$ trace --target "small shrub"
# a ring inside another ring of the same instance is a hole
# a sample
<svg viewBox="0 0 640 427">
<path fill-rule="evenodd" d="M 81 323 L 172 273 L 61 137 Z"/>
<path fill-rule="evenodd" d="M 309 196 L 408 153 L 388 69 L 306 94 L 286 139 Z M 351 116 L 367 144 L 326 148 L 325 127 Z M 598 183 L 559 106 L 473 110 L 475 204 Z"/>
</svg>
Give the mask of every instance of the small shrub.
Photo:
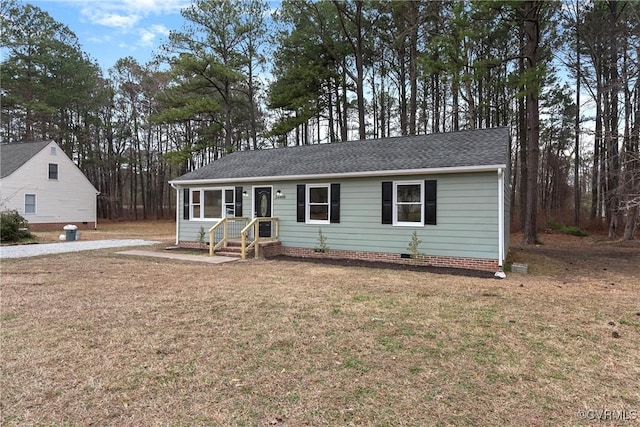
<svg viewBox="0 0 640 427">
<path fill-rule="evenodd" d="M 553 221 L 548 223 L 548 227 L 555 231 L 562 231 L 565 226 L 565 225 L 561 223 L 556 221 Z"/>
<path fill-rule="evenodd" d="M 323 231 L 319 227 L 318 234 L 317 244 L 314 250 L 318 253 L 325 253 L 327 252 L 329 248 L 327 245 L 327 239 L 325 235 L 321 232 Z"/>
<path fill-rule="evenodd" d="M 28 229 L 28 222 L 15 210 L 0 211 L 0 242 L 16 242 L 24 239 L 28 239 L 33 237 Z"/>
<path fill-rule="evenodd" d="M 201 225 L 198 233 L 198 237 L 197 240 L 201 248 L 204 247 L 205 239 L 205 234 L 206 234 L 204 229 Z"/>
<path fill-rule="evenodd" d="M 573 226 L 568 227 L 564 225 L 561 231 L 566 234 L 580 237 L 584 237 L 589 236 L 587 232 L 577 227 Z"/>
<path fill-rule="evenodd" d="M 417 232 L 418 231 L 414 230 L 411 236 L 411 239 L 408 245 L 407 250 L 408 250 L 410 254 L 412 259 L 416 259 L 420 254 L 419 250 L 419 246 L 422 242 L 422 240 L 418 238 Z"/>
<path fill-rule="evenodd" d="M 580 237 L 584 237 L 589 236 L 587 232 L 577 227 L 573 226 L 567 226 L 558 222 L 554 221 L 549 223 L 548 222 L 548 227 L 555 231 L 558 231 L 564 234 L 566 234 Z"/>
</svg>

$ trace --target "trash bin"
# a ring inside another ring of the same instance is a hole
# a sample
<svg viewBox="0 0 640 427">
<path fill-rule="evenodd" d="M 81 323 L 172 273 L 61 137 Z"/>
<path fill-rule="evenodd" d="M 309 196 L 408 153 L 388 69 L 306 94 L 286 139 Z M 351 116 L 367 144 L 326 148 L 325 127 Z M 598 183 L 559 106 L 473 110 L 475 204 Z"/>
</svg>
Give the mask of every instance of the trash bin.
<svg viewBox="0 0 640 427">
<path fill-rule="evenodd" d="M 63 227 L 65 231 L 66 237 L 66 241 L 75 241 L 76 239 L 77 226 L 70 224 Z"/>
</svg>

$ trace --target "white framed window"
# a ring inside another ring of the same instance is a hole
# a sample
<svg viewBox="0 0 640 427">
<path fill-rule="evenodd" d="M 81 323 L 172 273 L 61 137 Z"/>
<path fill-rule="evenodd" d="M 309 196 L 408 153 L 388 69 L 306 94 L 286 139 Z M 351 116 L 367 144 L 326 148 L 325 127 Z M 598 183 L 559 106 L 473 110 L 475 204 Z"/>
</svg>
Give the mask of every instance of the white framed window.
<svg viewBox="0 0 640 427">
<path fill-rule="evenodd" d="M 51 180 L 58 180 L 58 164 L 53 163 L 49 163 L 48 166 L 48 179 Z"/>
<path fill-rule="evenodd" d="M 307 202 L 306 211 L 306 222 L 312 224 L 330 224 L 330 211 L 331 207 L 330 186 L 329 184 L 308 184 L 306 188 L 306 198 Z"/>
<path fill-rule="evenodd" d="M 424 225 L 424 220 L 423 216 L 424 208 L 424 183 L 421 181 L 399 181 L 393 183 L 393 224 L 401 226 L 420 226 Z"/>
<path fill-rule="evenodd" d="M 57 151 L 55 146 L 51 146 L 50 149 L 50 155 L 54 155 L 53 156 L 57 155 Z"/>
<path fill-rule="evenodd" d="M 36 214 L 36 195 L 34 194 L 25 194 L 24 213 L 27 214 Z"/>
<path fill-rule="evenodd" d="M 202 188 L 191 190 L 190 199 L 190 208 L 191 214 L 190 218 L 193 220 L 216 220 L 225 217 L 231 217 L 235 216 L 235 192 L 234 188 Z"/>
</svg>

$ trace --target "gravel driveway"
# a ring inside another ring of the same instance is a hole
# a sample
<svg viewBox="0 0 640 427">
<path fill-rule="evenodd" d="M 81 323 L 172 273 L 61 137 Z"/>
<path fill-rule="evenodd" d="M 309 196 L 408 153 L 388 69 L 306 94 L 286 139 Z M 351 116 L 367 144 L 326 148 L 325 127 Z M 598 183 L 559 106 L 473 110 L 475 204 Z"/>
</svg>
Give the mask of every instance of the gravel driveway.
<svg viewBox="0 0 640 427">
<path fill-rule="evenodd" d="M 22 245 L 4 246 L 0 246 L 0 259 L 19 258 L 31 257 L 43 255 L 82 251 L 99 249 L 123 247 L 134 246 L 147 246 L 161 243 L 157 241 L 153 241 L 137 239 L 122 239 L 120 240 L 106 240 L 84 241 L 78 241 L 59 243 Z"/>
</svg>

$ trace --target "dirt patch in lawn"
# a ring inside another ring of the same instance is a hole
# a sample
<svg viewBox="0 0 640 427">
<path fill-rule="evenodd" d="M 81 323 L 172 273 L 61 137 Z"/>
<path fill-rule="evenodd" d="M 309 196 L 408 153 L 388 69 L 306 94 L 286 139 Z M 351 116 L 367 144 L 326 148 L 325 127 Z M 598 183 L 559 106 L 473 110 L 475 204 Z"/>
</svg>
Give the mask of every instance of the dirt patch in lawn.
<svg viewBox="0 0 640 427">
<path fill-rule="evenodd" d="M 640 282 L 638 274 L 640 251 L 634 244 L 578 241 L 565 245 L 563 236 L 552 236 L 561 241 L 536 247 L 520 247 L 514 239 L 512 258 L 530 264 L 529 275 L 510 274 L 503 280 L 417 271 L 272 260 L 252 260 L 216 265 L 116 255 L 117 249 L 2 261 L 0 316 L 0 397 L 2 425 L 222 425 L 226 426 L 473 425 L 633 425 L 640 417 Z M 567 247 L 590 248 L 577 255 Z M 595 419 L 606 410 L 609 418 Z M 618 250 L 625 256 L 608 256 Z"/>
</svg>

